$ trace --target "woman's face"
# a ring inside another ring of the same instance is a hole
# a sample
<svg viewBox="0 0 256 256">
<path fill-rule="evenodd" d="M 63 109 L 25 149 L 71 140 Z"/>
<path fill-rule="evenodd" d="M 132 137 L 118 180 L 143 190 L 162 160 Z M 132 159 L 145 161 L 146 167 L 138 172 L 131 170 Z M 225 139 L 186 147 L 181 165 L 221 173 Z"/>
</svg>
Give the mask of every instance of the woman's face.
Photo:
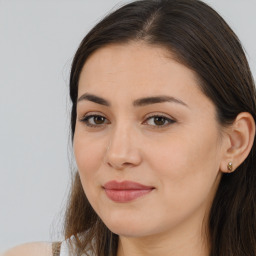
<svg viewBox="0 0 256 256">
<path fill-rule="evenodd" d="M 175 61 L 164 48 L 149 46 L 143 43 L 134 43 L 110 45 L 100 49 L 91 55 L 84 65 L 79 82 L 77 110 L 77 118 L 74 137 L 74 152 L 82 184 L 87 197 L 93 208 L 110 230 L 120 235 L 138 237 L 165 234 L 184 229 L 189 233 L 191 229 L 200 229 L 202 221 L 210 206 L 220 179 L 220 164 L 222 160 L 223 145 L 220 136 L 220 127 L 216 120 L 216 115 L 214 105 L 200 90 L 195 75 L 191 70 Z"/>
</svg>

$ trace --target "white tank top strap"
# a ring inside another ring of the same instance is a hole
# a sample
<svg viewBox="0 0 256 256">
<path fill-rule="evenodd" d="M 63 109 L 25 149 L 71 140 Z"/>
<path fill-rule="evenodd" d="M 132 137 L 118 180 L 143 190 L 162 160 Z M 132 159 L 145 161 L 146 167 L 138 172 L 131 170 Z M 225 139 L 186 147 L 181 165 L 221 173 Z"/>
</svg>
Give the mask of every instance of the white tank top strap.
<svg viewBox="0 0 256 256">
<path fill-rule="evenodd" d="M 66 240 L 62 242 L 61 245 L 60 252 L 59 256 L 69 256 L 69 250 L 68 241 Z"/>
<path fill-rule="evenodd" d="M 58 256 L 74 256 L 72 252 L 71 253 L 72 249 L 73 248 L 70 248 L 74 246 L 74 242 L 73 244 L 72 241 L 74 238 L 74 237 L 69 238 L 71 239 L 64 240 L 64 241 L 60 243 L 60 247 L 59 254 L 52 254 L 55 256 L 55 255 Z M 87 252 L 81 255 L 83 256 L 96 256 L 91 252 L 93 251 L 90 250 L 86 251 Z M 73 249 L 75 249 L 74 247 Z"/>
</svg>

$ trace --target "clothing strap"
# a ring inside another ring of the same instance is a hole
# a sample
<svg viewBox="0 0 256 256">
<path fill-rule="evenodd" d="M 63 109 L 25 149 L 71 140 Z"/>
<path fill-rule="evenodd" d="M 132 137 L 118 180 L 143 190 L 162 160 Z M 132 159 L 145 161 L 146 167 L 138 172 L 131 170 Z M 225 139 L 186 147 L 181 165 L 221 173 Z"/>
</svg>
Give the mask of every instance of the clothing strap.
<svg viewBox="0 0 256 256">
<path fill-rule="evenodd" d="M 53 242 L 52 245 L 52 255 L 55 256 L 60 256 L 61 242 Z"/>
</svg>

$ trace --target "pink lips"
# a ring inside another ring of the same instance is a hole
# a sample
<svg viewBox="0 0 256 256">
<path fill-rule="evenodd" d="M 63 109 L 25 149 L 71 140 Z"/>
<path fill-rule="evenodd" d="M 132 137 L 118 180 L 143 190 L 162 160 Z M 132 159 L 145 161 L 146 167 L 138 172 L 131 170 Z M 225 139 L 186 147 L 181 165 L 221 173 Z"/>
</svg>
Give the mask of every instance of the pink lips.
<svg viewBox="0 0 256 256">
<path fill-rule="evenodd" d="M 103 189 L 104 187 L 107 196 L 113 201 L 123 203 L 128 202 L 134 200 L 151 192 L 154 188 L 155 187 L 147 186 L 135 182 L 127 181 L 119 182 L 115 181 L 111 181 L 104 184 Z"/>
</svg>

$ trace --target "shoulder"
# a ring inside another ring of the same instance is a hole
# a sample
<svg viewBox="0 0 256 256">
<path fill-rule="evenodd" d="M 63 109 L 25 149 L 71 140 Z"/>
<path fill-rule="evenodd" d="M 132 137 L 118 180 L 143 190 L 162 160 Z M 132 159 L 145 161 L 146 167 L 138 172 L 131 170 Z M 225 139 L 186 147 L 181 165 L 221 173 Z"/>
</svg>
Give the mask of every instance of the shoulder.
<svg viewBox="0 0 256 256">
<path fill-rule="evenodd" d="M 7 251 L 3 254 L 0 256 L 51 256 L 52 254 L 52 244 L 50 243 L 38 242 L 34 242 L 32 243 L 28 243 L 17 246 Z"/>
</svg>

